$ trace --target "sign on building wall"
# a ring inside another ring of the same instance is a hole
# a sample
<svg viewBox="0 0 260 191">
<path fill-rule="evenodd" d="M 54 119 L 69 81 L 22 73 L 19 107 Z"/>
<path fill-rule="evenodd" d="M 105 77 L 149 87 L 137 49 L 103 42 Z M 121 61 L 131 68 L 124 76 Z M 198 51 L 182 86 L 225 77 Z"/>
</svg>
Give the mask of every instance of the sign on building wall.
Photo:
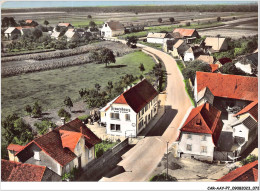
<svg viewBox="0 0 260 191">
<path fill-rule="evenodd" d="M 111 111 L 115 112 L 116 113 L 129 113 L 130 111 L 130 109 L 124 108 L 111 107 Z"/>
</svg>

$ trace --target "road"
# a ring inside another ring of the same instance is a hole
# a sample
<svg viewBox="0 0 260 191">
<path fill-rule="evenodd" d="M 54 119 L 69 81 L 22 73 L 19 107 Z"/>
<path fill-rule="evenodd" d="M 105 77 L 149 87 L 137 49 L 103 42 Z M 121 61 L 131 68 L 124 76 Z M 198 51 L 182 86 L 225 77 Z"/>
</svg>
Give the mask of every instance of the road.
<svg viewBox="0 0 260 191">
<path fill-rule="evenodd" d="M 163 52 L 153 48 L 148 47 L 138 44 L 139 47 L 143 47 L 147 51 L 154 54 L 160 58 L 164 63 L 168 74 L 167 77 L 167 86 L 166 91 L 167 95 L 166 100 L 166 112 L 165 114 L 158 124 L 163 129 L 161 136 L 148 136 L 143 139 L 137 143 L 138 144 L 122 156 L 123 160 L 117 165 L 124 167 L 125 172 L 110 178 L 104 178 L 99 181 L 125 181 L 129 182 L 148 181 L 151 174 L 158 164 L 164 155 L 167 146 L 166 142 L 169 141 L 169 144 L 173 143 L 176 139 L 178 135 L 178 128 L 189 107 L 193 106 L 185 90 L 185 86 L 183 81 L 183 77 L 177 66 L 176 61 L 169 55 Z"/>
</svg>

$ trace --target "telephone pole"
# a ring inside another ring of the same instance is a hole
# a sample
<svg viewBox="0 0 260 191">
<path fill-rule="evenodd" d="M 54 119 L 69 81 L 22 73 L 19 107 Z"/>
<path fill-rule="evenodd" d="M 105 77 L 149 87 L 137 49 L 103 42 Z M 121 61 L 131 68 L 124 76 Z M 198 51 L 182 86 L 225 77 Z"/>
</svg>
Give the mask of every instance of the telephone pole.
<svg viewBox="0 0 260 191">
<path fill-rule="evenodd" d="M 168 144 L 169 142 L 167 140 L 167 163 L 166 176 L 166 180 L 168 180 Z"/>
</svg>

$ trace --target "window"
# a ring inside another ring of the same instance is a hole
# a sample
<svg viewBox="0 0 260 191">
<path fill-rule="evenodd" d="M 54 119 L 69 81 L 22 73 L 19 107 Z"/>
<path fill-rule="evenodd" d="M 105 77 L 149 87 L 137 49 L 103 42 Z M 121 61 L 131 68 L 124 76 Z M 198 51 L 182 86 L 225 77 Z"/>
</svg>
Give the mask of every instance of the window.
<svg viewBox="0 0 260 191">
<path fill-rule="evenodd" d="M 93 157 L 92 150 L 91 148 L 89 151 L 88 149 L 88 154 L 89 154 L 88 158 L 91 159 Z"/>
<path fill-rule="evenodd" d="M 142 116 L 144 113 L 144 109 L 142 109 L 141 114 Z"/>
<path fill-rule="evenodd" d="M 34 151 L 34 159 L 36 160 L 40 160 L 40 152 L 38 151 Z"/>
<path fill-rule="evenodd" d="M 206 135 L 202 135 L 201 138 L 202 141 L 206 141 L 206 137 L 207 139 Z"/>
<path fill-rule="evenodd" d="M 149 110 L 148 109 L 148 105 L 145 106 L 145 111 Z"/>
<path fill-rule="evenodd" d="M 111 120 L 112 119 L 121 119 L 119 117 L 119 113 L 110 113 Z"/>
<path fill-rule="evenodd" d="M 207 147 L 205 146 L 201 146 L 201 153 L 207 153 Z"/>
<path fill-rule="evenodd" d="M 143 128 L 143 120 L 139 122 L 138 126 L 139 130 L 142 126 Z"/>
<path fill-rule="evenodd" d="M 126 121 L 130 121 L 130 114 L 125 114 L 125 119 Z"/>
<path fill-rule="evenodd" d="M 110 124 L 110 130 L 113 131 L 120 131 L 121 129 L 120 130 L 120 125 L 118 124 Z"/>
<path fill-rule="evenodd" d="M 192 135 L 191 134 L 187 134 L 187 139 L 192 139 Z"/>
<path fill-rule="evenodd" d="M 107 27 L 107 24 L 105 24 L 105 27 Z"/>
<path fill-rule="evenodd" d="M 186 150 L 188 151 L 192 151 L 192 145 L 191 144 L 187 144 Z"/>
</svg>

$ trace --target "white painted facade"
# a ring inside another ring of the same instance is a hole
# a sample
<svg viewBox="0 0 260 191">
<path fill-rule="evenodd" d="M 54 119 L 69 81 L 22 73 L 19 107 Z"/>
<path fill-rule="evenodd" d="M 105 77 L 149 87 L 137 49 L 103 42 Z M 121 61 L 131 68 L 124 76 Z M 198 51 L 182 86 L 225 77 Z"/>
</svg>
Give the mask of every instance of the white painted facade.
<svg viewBox="0 0 260 191">
<path fill-rule="evenodd" d="M 111 135 L 120 136 L 127 136 L 136 137 L 147 125 L 156 114 L 157 114 L 158 110 L 158 96 L 156 96 L 153 100 L 148 103 L 139 113 L 136 113 L 129 105 L 125 104 L 120 104 L 112 103 L 107 110 L 102 109 L 103 111 L 101 114 L 101 122 L 105 123 L 106 125 L 106 133 Z"/>
<path fill-rule="evenodd" d="M 240 62 L 236 62 L 238 63 L 235 63 L 236 68 L 238 68 L 245 72 L 245 73 L 252 74 L 253 74 L 252 69 L 250 64 L 241 64 Z"/>
<path fill-rule="evenodd" d="M 213 159 L 214 150 L 215 146 L 213 142 L 212 135 L 208 134 L 202 134 L 187 132 L 181 132 L 182 134 L 180 138 L 178 146 L 178 150 L 179 156 L 184 155 L 191 157 L 192 156 L 195 158 L 208 160 L 212 161 Z"/>
<path fill-rule="evenodd" d="M 195 59 L 194 56 L 193 52 L 187 52 L 187 50 L 184 54 L 184 61 L 193 61 Z"/>
<path fill-rule="evenodd" d="M 246 126 L 242 124 L 239 124 L 233 127 L 233 137 L 241 137 L 245 138 L 245 142 L 247 142 L 249 137 L 249 130 Z"/>
<path fill-rule="evenodd" d="M 112 37 L 124 34 L 124 30 L 112 30 L 107 23 L 104 23 L 103 27 L 101 29 L 101 36 L 106 37 Z"/>
<path fill-rule="evenodd" d="M 147 37 L 147 41 L 148 43 L 152 43 L 163 44 L 166 40 L 163 38 L 153 38 Z"/>
</svg>

